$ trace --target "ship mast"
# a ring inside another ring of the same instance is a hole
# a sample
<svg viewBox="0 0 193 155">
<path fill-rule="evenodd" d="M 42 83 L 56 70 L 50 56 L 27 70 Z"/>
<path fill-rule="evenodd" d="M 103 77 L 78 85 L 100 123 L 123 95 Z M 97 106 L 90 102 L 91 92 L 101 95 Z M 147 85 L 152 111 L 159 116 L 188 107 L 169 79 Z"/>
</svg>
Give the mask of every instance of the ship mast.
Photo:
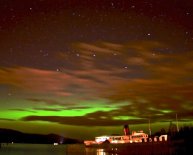
<svg viewBox="0 0 193 155">
<path fill-rule="evenodd" d="M 177 112 L 176 114 L 176 122 L 177 128 L 177 132 L 179 132 L 179 128 L 178 123 Z"/>
<path fill-rule="evenodd" d="M 149 134 L 151 138 L 151 129 L 150 118 L 149 120 Z"/>
</svg>

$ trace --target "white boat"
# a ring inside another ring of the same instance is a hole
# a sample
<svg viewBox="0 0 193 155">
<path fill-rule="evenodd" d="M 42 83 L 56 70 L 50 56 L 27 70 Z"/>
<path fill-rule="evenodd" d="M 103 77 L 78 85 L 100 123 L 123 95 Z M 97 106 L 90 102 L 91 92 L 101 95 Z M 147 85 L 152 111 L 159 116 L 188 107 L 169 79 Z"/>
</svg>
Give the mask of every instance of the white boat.
<svg viewBox="0 0 193 155">
<path fill-rule="evenodd" d="M 87 147 L 88 146 L 97 145 L 109 143 L 110 144 L 118 144 L 131 143 L 136 142 L 134 143 L 143 142 L 147 142 L 148 136 L 149 135 L 145 133 L 142 131 L 138 131 L 140 132 L 133 131 L 131 135 L 115 135 L 105 136 L 101 136 L 95 137 L 95 140 L 85 140 L 84 143 Z"/>
<path fill-rule="evenodd" d="M 95 137 L 95 140 L 85 140 L 84 142 L 85 146 L 97 146 L 103 144 L 116 144 L 133 143 L 150 142 L 154 141 L 155 142 L 162 141 L 166 141 L 168 140 L 167 135 L 156 136 L 152 139 L 151 135 L 150 122 L 149 123 L 150 137 L 147 136 L 149 135 L 145 133 L 141 130 L 137 132 L 136 131 L 132 131 L 132 133 L 130 134 L 129 126 L 126 124 L 123 129 L 124 133 L 124 135 L 119 135 L 101 136 Z"/>
</svg>

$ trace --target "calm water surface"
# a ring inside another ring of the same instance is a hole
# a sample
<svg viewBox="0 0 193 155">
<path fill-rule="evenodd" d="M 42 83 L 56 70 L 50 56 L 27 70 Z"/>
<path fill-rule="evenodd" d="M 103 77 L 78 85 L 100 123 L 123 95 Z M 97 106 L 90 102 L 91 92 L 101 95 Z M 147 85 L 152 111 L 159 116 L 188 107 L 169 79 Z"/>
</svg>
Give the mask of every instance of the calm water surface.
<svg viewBox="0 0 193 155">
<path fill-rule="evenodd" d="M 57 145 L 55 146 L 51 144 L 7 144 L 2 144 L 0 150 L 0 155 L 106 155 L 108 154 L 104 152 L 103 149 L 91 148 L 85 148 L 85 146 L 81 144 L 63 145 Z"/>
<path fill-rule="evenodd" d="M 193 151 L 192 146 L 186 146 L 180 143 L 180 144 L 173 145 L 173 143 L 146 143 L 142 144 L 142 143 L 122 145 L 108 145 L 102 148 L 90 147 L 86 147 L 82 144 L 61 145 L 45 144 L 16 144 L 18 143 L 11 144 L 7 144 L 5 143 L 1 145 L 0 151 L 0 155 L 188 155 L 193 154 Z"/>
</svg>

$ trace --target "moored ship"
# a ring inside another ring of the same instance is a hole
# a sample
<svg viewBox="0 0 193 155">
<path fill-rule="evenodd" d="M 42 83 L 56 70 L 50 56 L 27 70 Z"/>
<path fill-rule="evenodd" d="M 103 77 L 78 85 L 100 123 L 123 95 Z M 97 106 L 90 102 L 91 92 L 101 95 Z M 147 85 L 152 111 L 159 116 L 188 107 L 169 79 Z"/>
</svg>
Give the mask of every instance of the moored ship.
<svg viewBox="0 0 193 155">
<path fill-rule="evenodd" d="M 159 137 L 154 137 L 152 140 L 152 138 L 147 135 L 149 134 L 144 133 L 142 130 L 138 131 L 132 131 L 131 135 L 129 132 L 129 129 L 127 125 L 125 125 L 124 128 L 124 135 L 109 135 L 95 137 L 95 140 L 85 140 L 84 142 L 85 146 L 99 146 L 105 144 L 118 144 L 133 143 L 137 143 L 157 141 L 167 141 L 167 135 L 162 135 Z"/>
</svg>

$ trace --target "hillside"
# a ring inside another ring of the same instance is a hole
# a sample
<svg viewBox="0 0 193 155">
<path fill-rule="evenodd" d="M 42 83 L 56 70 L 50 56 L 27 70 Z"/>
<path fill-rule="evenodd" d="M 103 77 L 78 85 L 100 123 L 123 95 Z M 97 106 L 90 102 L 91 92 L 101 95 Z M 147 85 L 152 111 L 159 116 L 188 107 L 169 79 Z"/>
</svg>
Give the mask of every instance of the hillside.
<svg viewBox="0 0 193 155">
<path fill-rule="evenodd" d="M 6 129 L 0 128 L 0 142 L 7 143 L 12 143 L 10 142 L 19 143 L 28 143 L 45 144 L 49 144 L 56 143 L 63 144 L 67 144 L 82 143 L 82 141 L 81 140 L 64 137 L 56 134 L 50 134 L 46 135 L 42 134 L 33 134 L 25 133 L 18 131 L 10 129 Z"/>
</svg>

